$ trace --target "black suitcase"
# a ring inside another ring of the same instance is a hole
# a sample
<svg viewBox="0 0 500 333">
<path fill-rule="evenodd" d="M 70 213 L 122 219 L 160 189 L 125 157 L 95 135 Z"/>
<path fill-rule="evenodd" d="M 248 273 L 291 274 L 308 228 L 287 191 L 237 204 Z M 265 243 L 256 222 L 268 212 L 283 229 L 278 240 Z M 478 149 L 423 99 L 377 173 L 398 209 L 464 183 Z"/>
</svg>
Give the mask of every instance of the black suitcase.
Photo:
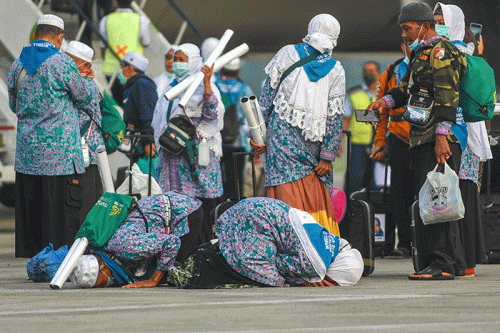
<svg viewBox="0 0 500 333">
<path fill-rule="evenodd" d="M 374 244 L 374 210 L 372 205 L 363 200 L 356 199 L 351 195 L 347 203 L 347 212 L 343 221 L 339 224 L 339 228 L 341 237 L 347 240 L 355 248 L 361 253 L 364 262 L 364 266 L 363 276 L 369 276 L 374 270 L 375 261 Z M 351 152 L 350 135 L 350 131 L 344 131 L 347 137 L 347 163 L 345 192 L 349 194 L 349 169 Z"/>
<path fill-rule="evenodd" d="M 230 198 L 223 202 L 217 205 L 210 213 L 210 221 L 215 229 L 215 221 L 227 210 L 236 204 L 243 199 L 239 189 L 241 189 L 240 184 L 241 181 L 236 174 L 237 197 L 238 198 Z M 236 160 L 236 156 L 246 155 L 250 156 L 252 168 L 252 176 L 253 192 L 253 196 L 257 195 L 256 194 L 256 175 L 255 166 L 253 160 L 254 153 L 252 152 L 249 153 L 245 152 L 233 152 L 232 154 L 234 166 L 234 170 L 237 170 Z"/>
<path fill-rule="evenodd" d="M 387 249 L 386 234 L 386 221 L 391 218 L 389 212 L 389 191 L 387 186 L 388 168 L 386 165 L 385 172 L 385 180 L 384 187 L 379 191 L 370 191 L 369 188 L 358 191 L 351 194 L 352 199 L 365 201 L 373 206 L 374 216 L 374 222 L 373 226 L 374 232 L 374 236 L 373 247 L 374 255 L 382 258 L 389 254 L 394 249 Z"/>
<path fill-rule="evenodd" d="M 374 244 L 374 232 L 373 228 L 374 222 L 374 214 L 373 207 L 365 201 L 362 200 L 348 199 L 348 206 L 346 215 L 343 221 L 339 226 L 341 237 L 349 241 L 352 247 L 356 248 L 362 254 L 364 265 L 363 276 L 369 276 L 374 270 L 375 263 Z"/>
<path fill-rule="evenodd" d="M 500 263 L 500 193 L 491 193 L 491 163 L 489 159 L 486 165 L 485 172 L 486 180 L 485 178 L 486 194 L 480 194 L 479 200 L 481 216 L 483 228 L 485 245 L 487 257 L 486 264 L 496 264 Z"/>
<path fill-rule="evenodd" d="M 422 243 L 426 240 L 421 239 L 419 231 L 424 226 L 420 216 L 418 200 L 412 204 L 409 211 L 410 219 L 410 231 L 412 251 L 412 256 L 413 264 L 415 272 L 419 272 L 426 268 L 430 263 L 424 263 L 422 258 L 423 258 L 422 252 L 429 247 Z"/>
<path fill-rule="evenodd" d="M 488 196 L 486 195 L 480 195 L 480 201 L 481 217 L 482 221 L 484 236 L 487 259 L 488 264 L 500 264 L 500 194 L 496 193 Z"/>
</svg>

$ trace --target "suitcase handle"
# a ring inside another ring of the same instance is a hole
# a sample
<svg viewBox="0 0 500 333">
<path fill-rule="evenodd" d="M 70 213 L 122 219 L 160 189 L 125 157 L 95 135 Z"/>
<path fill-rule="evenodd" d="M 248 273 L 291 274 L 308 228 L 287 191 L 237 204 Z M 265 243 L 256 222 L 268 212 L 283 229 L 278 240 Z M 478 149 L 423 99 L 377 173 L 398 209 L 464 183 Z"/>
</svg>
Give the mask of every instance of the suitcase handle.
<svg viewBox="0 0 500 333">
<path fill-rule="evenodd" d="M 344 185 L 346 195 L 349 196 L 350 190 L 349 186 L 350 178 L 350 173 L 349 169 L 351 156 L 351 141 L 350 143 L 351 137 L 351 131 L 347 130 L 343 130 L 343 135 L 344 133 L 347 137 L 347 145 L 346 164 L 346 182 L 345 187 Z"/>
<path fill-rule="evenodd" d="M 237 194 L 237 202 L 241 201 L 242 195 L 240 191 L 240 183 L 239 174 L 237 171 L 237 161 L 236 157 L 239 156 L 250 156 L 252 168 L 252 175 L 253 195 L 255 198 L 256 194 L 256 177 L 255 166 L 253 162 L 253 158 L 255 154 L 252 152 L 233 152 L 232 154 L 234 170 L 235 170 L 236 174 Z"/>
<path fill-rule="evenodd" d="M 136 143 L 137 144 L 138 143 L 140 138 L 146 138 L 151 140 L 155 140 L 153 135 L 143 135 L 139 134 L 131 133 L 131 140 L 130 161 L 130 165 L 129 169 L 131 173 L 134 161 L 133 155 L 134 157 Z M 152 188 L 152 158 L 150 155 L 149 160 L 149 166 L 148 189 L 148 196 L 151 196 Z M 129 177 L 129 195 L 133 195 L 132 191 L 132 187 L 133 183 L 132 172 Z"/>
</svg>

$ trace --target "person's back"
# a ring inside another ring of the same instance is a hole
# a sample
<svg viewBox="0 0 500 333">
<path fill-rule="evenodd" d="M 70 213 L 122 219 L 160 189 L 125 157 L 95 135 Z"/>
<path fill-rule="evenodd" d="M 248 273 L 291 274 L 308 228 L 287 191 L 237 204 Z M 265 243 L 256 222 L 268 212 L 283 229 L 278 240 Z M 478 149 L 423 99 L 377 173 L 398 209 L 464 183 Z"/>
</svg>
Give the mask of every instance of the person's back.
<svg viewBox="0 0 500 333">
<path fill-rule="evenodd" d="M 143 47 L 149 46 L 150 40 L 149 19 L 145 16 L 133 12 L 131 5 L 132 0 L 117 0 L 118 6 L 116 11 L 106 16 L 101 20 L 99 29 L 100 33 L 107 41 L 107 45 L 101 41 L 100 45 L 104 60 L 103 65 L 103 72 L 109 80 L 118 67 L 121 61 L 127 53 L 133 51 L 143 54 Z M 111 88 L 113 97 L 117 101 L 119 105 L 123 107 L 123 85 L 116 79 Z M 106 46 L 108 45 L 113 51 L 113 52 Z"/>
<path fill-rule="evenodd" d="M 122 58 L 127 52 L 132 51 L 143 53 L 143 49 L 142 45 L 139 41 L 140 29 L 140 15 L 136 13 L 121 11 L 109 14 L 107 18 L 106 27 L 108 38 L 108 43 L 119 57 Z M 113 55 L 109 49 L 106 49 L 103 66 L 103 72 L 105 73 L 112 74 L 115 70 L 119 63 L 119 60 Z"/>
<path fill-rule="evenodd" d="M 32 257 L 51 242 L 56 248 L 65 245 L 71 245 L 80 224 L 81 198 L 81 174 L 85 171 L 81 143 L 79 120 L 77 110 L 81 109 L 91 112 L 92 93 L 86 89 L 85 83 L 73 59 L 59 51 L 64 35 L 64 21 L 55 15 L 42 15 L 38 21 L 33 44 L 24 47 L 18 60 L 13 63 L 8 75 L 9 105 L 18 117 L 17 141 L 15 162 L 16 180 L 16 257 Z"/>
<path fill-rule="evenodd" d="M 263 112 L 267 131 L 265 145 L 258 145 L 251 139 L 251 146 L 260 154 L 266 151 L 266 170 L 265 183 L 268 197 L 282 200 L 291 206 L 309 212 L 332 233 L 338 235 L 338 227 L 329 193 L 333 185 L 332 163 L 335 159 L 341 142 L 345 92 L 345 72 L 341 64 L 331 56 L 340 32 L 340 25 L 334 17 L 328 14 L 318 14 L 310 21 L 307 34 L 302 43 L 284 46 L 266 66 L 265 71 L 268 76 L 264 84 L 259 103 Z"/>
<path fill-rule="evenodd" d="M 100 32 L 107 40 L 108 44 L 118 56 L 121 60 L 129 51 L 134 51 L 143 54 L 143 46 L 147 46 L 150 42 L 149 27 L 149 20 L 139 14 L 132 11 L 131 6 L 131 0 L 118 0 L 118 9 L 114 12 L 104 17 L 100 23 Z M 103 72 L 112 75 L 119 64 L 120 60 L 115 57 L 110 50 L 106 48 L 106 45 L 101 42 L 101 48 L 106 49 L 104 55 Z"/>
<path fill-rule="evenodd" d="M 125 86 L 124 97 L 124 102 L 125 106 L 123 115 L 125 123 L 134 123 L 136 130 L 143 133 L 150 125 L 142 121 L 142 117 L 146 115 L 143 113 L 151 111 L 151 117 L 158 97 L 154 98 L 152 92 L 156 90 L 156 86 L 153 80 L 144 74 L 140 73 L 130 78 Z"/>
<path fill-rule="evenodd" d="M 78 132 L 79 126 L 76 108 L 79 104 L 82 108 L 86 103 L 90 104 L 92 96 L 84 96 L 79 89 L 83 87 L 84 82 L 79 73 L 73 60 L 68 55 L 57 52 L 40 66 L 33 75 L 27 74 L 19 86 L 19 92 L 16 88 L 17 82 L 23 66 L 19 59 L 15 61 L 9 73 L 8 86 L 11 93 L 11 107 L 18 116 L 18 127 L 15 170 L 19 172 L 36 175 L 65 175 L 84 171 Z"/>
</svg>

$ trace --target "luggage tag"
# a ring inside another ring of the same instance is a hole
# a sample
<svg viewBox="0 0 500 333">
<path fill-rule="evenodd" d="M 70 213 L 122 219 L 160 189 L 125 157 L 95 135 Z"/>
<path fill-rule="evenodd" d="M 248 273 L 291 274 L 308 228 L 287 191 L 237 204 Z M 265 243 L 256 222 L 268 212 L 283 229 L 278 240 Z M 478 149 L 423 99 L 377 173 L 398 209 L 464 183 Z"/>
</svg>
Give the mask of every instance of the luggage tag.
<svg viewBox="0 0 500 333">
<path fill-rule="evenodd" d="M 85 168 L 89 167 L 90 163 L 90 156 L 89 147 L 84 138 L 81 138 L 82 154 L 83 154 L 84 166 Z"/>
</svg>

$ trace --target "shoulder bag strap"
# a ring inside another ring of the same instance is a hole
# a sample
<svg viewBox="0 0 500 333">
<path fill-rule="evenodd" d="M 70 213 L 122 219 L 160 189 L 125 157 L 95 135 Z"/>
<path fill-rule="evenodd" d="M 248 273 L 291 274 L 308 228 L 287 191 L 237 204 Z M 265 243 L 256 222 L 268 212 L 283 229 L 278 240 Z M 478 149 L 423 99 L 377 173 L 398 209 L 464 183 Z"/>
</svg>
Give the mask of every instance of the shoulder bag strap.
<svg viewBox="0 0 500 333">
<path fill-rule="evenodd" d="M 173 106 L 173 102 L 171 101 L 169 101 L 169 104 L 167 110 L 166 117 L 167 123 L 169 122 L 171 115 L 171 111 Z"/>
<path fill-rule="evenodd" d="M 82 109 L 88 116 L 90 119 L 84 126 L 82 129 L 81 134 L 85 133 L 88 129 L 89 128 L 91 123 L 93 122 L 97 127 L 101 133 L 104 141 L 107 143 L 108 142 L 110 137 L 110 133 L 106 132 L 102 127 L 86 109 Z M 99 97 L 102 98 L 102 95 Z"/>
<path fill-rule="evenodd" d="M 281 77 L 278 85 L 276 89 L 277 90 L 281 84 L 284 79 L 294 70 L 299 67 L 301 67 L 306 64 L 310 62 L 315 60 L 319 55 L 322 55 L 317 51 L 315 51 L 315 52 L 308 56 L 301 59 L 289 67 L 284 73 Z"/>
<path fill-rule="evenodd" d="M 281 84 L 286 77 L 294 70 L 299 67 L 301 67 L 306 64 L 314 60 L 320 55 L 319 51 L 315 51 L 314 53 L 301 59 L 295 63 L 290 66 L 283 74 L 281 77 L 279 82 L 275 90 L 276 91 L 278 90 Z M 266 112 L 271 112 L 274 108 L 274 104 L 272 102 Z"/>
<path fill-rule="evenodd" d="M 17 94 L 19 91 L 19 87 L 20 89 L 21 84 L 25 77 L 27 73 L 27 72 L 25 68 L 23 68 L 20 73 L 17 80 L 16 84 Z"/>
</svg>

